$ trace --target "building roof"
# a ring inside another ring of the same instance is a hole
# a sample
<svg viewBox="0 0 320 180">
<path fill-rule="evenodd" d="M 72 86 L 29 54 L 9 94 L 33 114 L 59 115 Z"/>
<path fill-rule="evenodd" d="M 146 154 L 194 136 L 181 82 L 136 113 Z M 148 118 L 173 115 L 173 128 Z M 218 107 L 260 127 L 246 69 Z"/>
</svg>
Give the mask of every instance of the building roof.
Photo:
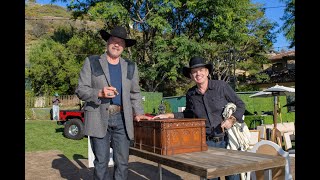
<svg viewBox="0 0 320 180">
<path fill-rule="evenodd" d="M 280 60 L 286 57 L 290 57 L 294 58 L 295 56 L 295 50 L 292 50 L 284 52 L 276 53 L 269 54 L 269 60 L 274 61 Z"/>
<path fill-rule="evenodd" d="M 294 64 L 295 58 L 295 50 L 291 50 L 289 51 L 277 53 L 272 53 L 268 54 L 268 58 L 270 62 L 270 64 L 273 64 L 281 61 L 282 60 L 286 60 L 287 65 L 282 69 L 280 69 L 274 70 L 272 67 L 274 66 L 270 66 L 264 69 L 261 73 L 265 73 L 269 75 L 270 79 L 268 82 L 261 82 L 264 83 L 280 83 L 295 82 L 295 62 Z M 252 84 L 258 84 L 256 78 L 254 77 L 250 77 L 247 79 L 247 83 Z M 292 59 L 293 63 L 290 62 Z M 290 63 L 290 68 L 288 68 L 289 66 Z"/>
</svg>

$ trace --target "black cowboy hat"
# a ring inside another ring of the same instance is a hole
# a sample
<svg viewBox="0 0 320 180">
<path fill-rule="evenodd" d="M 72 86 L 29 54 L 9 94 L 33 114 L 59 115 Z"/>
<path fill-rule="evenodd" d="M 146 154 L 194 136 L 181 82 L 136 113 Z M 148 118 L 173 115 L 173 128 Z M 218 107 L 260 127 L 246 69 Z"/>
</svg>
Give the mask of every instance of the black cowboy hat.
<svg viewBox="0 0 320 180">
<path fill-rule="evenodd" d="M 135 43 L 136 45 L 136 40 L 132 39 L 127 39 L 127 32 L 125 28 L 120 26 L 117 26 L 113 29 L 112 29 L 110 33 L 109 33 L 104 30 L 99 30 L 100 34 L 105 41 L 109 41 L 107 40 L 111 37 L 109 36 L 114 36 L 125 40 L 126 47 L 129 47 L 134 45 Z"/>
<path fill-rule="evenodd" d="M 205 67 L 209 70 L 209 74 L 211 74 L 213 70 L 213 65 L 212 63 L 208 63 L 206 64 L 204 59 L 200 57 L 192 57 L 189 62 L 189 67 L 183 67 L 183 75 L 188 78 L 190 78 L 190 75 L 191 69 L 199 67 Z"/>
</svg>

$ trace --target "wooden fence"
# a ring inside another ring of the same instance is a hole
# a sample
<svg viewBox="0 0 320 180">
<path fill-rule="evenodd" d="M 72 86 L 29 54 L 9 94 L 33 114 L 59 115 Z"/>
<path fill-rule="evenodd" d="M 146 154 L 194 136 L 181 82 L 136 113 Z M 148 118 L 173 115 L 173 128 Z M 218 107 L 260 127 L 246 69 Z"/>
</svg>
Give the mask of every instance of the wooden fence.
<svg viewBox="0 0 320 180">
<path fill-rule="evenodd" d="M 55 97 L 51 96 L 40 96 L 36 97 L 25 97 L 25 107 L 28 108 L 38 108 L 51 107 L 52 105 L 52 99 Z M 66 106 L 75 106 L 79 105 L 80 101 L 80 99 L 75 95 L 62 95 L 60 96 L 59 97 L 60 101 L 60 105 L 61 107 Z"/>
</svg>

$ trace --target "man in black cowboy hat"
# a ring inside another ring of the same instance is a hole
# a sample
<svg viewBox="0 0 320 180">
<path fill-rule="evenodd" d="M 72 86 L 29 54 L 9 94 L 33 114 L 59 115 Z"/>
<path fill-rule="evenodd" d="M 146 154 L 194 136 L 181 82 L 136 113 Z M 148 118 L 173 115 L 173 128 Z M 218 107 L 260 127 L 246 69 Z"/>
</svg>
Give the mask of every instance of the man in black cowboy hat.
<svg viewBox="0 0 320 180">
<path fill-rule="evenodd" d="M 94 171 L 93 175 L 95 180 L 102 180 L 111 179 L 108 170 L 108 165 L 110 158 L 110 148 L 112 145 L 113 151 L 113 159 L 115 164 L 114 169 L 114 179 L 124 180 L 128 179 L 128 168 L 130 140 L 134 139 L 133 119 L 137 121 L 141 119 L 152 119 L 144 114 L 144 110 L 141 102 L 142 98 L 140 92 L 138 72 L 136 63 L 123 59 L 121 55 L 125 47 L 133 46 L 137 40 L 127 39 L 127 33 L 124 27 L 117 26 L 109 33 L 103 30 L 100 31 L 100 34 L 107 43 L 106 48 L 106 52 L 100 56 L 91 56 L 86 58 L 80 74 L 76 91 L 77 96 L 86 103 L 84 108 L 85 112 L 85 127 L 84 132 L 90 139 L 91 147 L 96 160 L 93 161 L 94 167 Z"/>
<path fill-rule="evenodd" d="M 228 139 L 228 135 L 225 133 L 224 128 L 229 129 L 236 121 L 243 122 L 242 118 L 245 111 L 245 104 L 225 81 L 219 80 L 211 80 L 210 76 L 213 70 L 213 65 L 210 63 L 205 63 L 204 59 L 200 57 L 192 57 L 189 62 L 189 67 L 183 67 L 183 75 L 188 78 L 194 81 L 196 85 L 189 89 L 186 95 L 186 109 L 182 112 L 166 113 L 155 116 L 153 119 L 161 118 L 203 118 L 207 119 L 206 124 L 206 133 L 207 145 L 212 147 L 227 148 Z M 226 104 L 230 102 L 235 104 L 237 108 L 230 118 L 224 120 L 222 113 Z M 225 178 L 231 180 L 240 179 L 239 174 L 228 176 Z"/>
</svg>

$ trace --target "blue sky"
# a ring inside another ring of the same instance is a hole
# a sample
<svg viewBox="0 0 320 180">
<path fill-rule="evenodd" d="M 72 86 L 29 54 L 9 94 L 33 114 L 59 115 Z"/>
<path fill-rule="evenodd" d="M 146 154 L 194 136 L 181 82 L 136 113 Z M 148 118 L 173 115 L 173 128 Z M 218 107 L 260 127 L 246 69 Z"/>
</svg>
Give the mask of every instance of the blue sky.
<svg viewBox="0 0 320 180">
<path fill-rule="evenodd" d="M 264 5 L 262 6 L 266 8 L 265 12 L 268 19 L 273 22 L 277 22 L 279 26 L 274 30 L 276 31 L 282 26 L 284 22 L 280 19 L 283 15 L 284 14 L 285 4 L 279 0 L 250 0 L 254 3 L 259 3 Z M 278 33 L 277 36 L 277 42 L 274 43 L 274 49 L 279 51 L 283 48 L 287 50 L 290 43 L 286 40 L 283 33 Z"/>
<path fill-rule="evenodd" d="M 276 22 L 280 25 L 274 30 L 276 31 L 283 25 L 283 21 L 280 19 L 283 15 L 285 7 L 284 8 L 285 4 L 279 0 L 250 0 L 254 3 L 259 3 L 264 5 L 262 6 L 266 8 L 266 15 L 269 20 L 273 22 Z M 278 32 L 276 41 L 273 46 L 276 51 L 280 51 L 282 49 L 288 49 L 289 43 L 285 38 L 283 34 L 284 33 L 279 33 Z M 42 4 L 49 4 L 50 2 L 50 0 L 36 0 L 37 3 Z M 60 6 L 65 6 L 66 3 L 56 2 L 58 3 L 53 3 Z"/>
</svg>

